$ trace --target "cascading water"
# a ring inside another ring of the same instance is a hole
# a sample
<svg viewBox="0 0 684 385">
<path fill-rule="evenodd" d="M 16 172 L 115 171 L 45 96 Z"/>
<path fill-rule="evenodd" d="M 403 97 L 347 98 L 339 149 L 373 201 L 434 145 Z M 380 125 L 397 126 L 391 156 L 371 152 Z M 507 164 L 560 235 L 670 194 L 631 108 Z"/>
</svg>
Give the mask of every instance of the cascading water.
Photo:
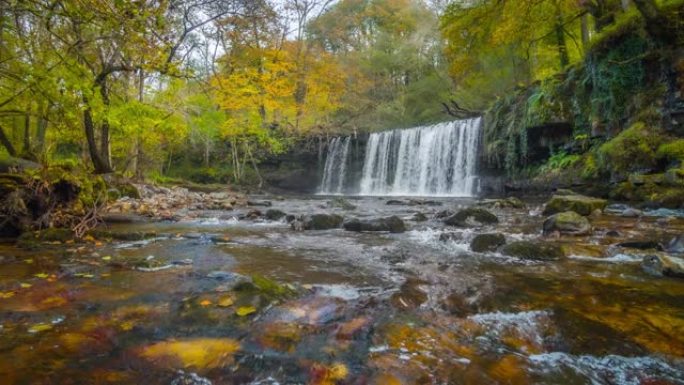
<svg viewBox="0 0 684 385">
<path fill-rule="evenodd" d="M 336 137 L 331 140 L 328 148 L 323 179 L 321 183 L 320 190 L 320 194 L 327 194 L 331 195 L 342 194 L 343 191 L 349 154 L 349 149 L 351 137 Z"/>
<path fill-rule="evenodd" d="M 338 194 L 348 190 L 353 190 L 360 195 L 435 196 L 472 196 L 477 179 L 475 174 L 481 118 L 475 118 L 406 129 L 386 131 L 371 134 L 366 147 L 358 189 L 345 188 L 344 183 L 347 178 L 349 158 L 349 139 L 335 138 L 330 144 L 320 193 Z"/>
</svg>

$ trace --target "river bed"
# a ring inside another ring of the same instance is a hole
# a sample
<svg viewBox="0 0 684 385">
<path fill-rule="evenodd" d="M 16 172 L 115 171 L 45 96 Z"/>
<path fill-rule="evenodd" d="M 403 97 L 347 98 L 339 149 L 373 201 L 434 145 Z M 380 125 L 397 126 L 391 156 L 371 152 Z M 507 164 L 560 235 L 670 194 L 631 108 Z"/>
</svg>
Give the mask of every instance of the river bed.
<svg viewBox="0 0 684 385">
<path fill-rule="evenodd" d="M 112 241 L 89 239 L 85 243 L 57 242 L 28 250 L 7 244 L 0 246 L 0 376 L 2 384 L 345 384 L 684 384 L 684 279 L 649 276 L 639 265 L 647 251 L 614 246 L 623 240 L 663 240 L 684 232 L 684 219 L 653 217 L 626 218 L 607 215 L 592 218 L 593 235 L 551 238 L 552 242 L 563 245 L 566 257 L 558 261 L 532 261 L 513 258 L 496 252 L 474 253 L 468 243 L 478 233 L 499 232 L 509 241 L 541 238 L 541 203 L 529 201 L 527 209 L 493 209 L 501 223 L 487 227 L 463 229 L 445 226 L 436 216 L 440 211 L 476 205 L 473 199 L 436 199 L 422 205 L 386 205 L 387 198 L 349 198 L 355 209 L 332 208 L 327 197 L 292 197 L 273 201 L 273 207 L 289 214 L 337 213 L 347 218 L 398 215 L 409 226 L 405 233 L 356 233 L 341 229 L 295 232 L 285 220 L 237 219 L 249 209 L 230 211 L 202 211 L 194 220 L 111 225 L 112 233 L 156 233 L 146 240 Z M 413 221 L 417 212 L 425 214 L 427 221 Z"/>
</svg>

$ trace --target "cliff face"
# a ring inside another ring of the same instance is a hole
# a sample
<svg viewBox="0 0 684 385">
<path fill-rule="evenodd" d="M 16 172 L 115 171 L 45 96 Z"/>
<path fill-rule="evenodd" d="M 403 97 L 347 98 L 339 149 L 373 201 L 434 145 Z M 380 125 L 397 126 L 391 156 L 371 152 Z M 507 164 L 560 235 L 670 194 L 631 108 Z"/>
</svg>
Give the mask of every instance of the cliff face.
<svg viewBox="0 0 684 385">
<path fill-rule="evenodd" d="M 682 29 L 668 45 L 652 39 L 640 18 L 636 17 L 616 26 L 593 43 L 584 60 L 549 79 L 518 90 L 492 104 L 485 117 L 481 164 L 485 177 L 484 192 L 491 194 L 519 191 L 527 193 L 544 192 L 556 187 L 569 187 L 621 200 L 633 200 L 650 204 L 677 207 L 684 205 L 684 181 L 681 177 L 684 159 L 684 42 Z M 680 9 L 672 11 L 674 16 L 683 14 Z"/>
</svg>

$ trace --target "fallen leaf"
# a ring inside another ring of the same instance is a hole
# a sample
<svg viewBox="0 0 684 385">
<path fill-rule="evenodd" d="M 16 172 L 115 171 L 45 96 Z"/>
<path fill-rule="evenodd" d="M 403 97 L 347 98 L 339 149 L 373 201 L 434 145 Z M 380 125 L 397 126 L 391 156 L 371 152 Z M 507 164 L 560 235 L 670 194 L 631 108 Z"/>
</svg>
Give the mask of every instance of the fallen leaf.
<svg viewBox="0 0 684 385">
<path fill-rule="evenodd" d="M 49 330 L 52 329 L 52 325 L 43 323 L 32 325 L 28 330 L 29 333 L 36 333 Z"/>
<path fill-rule="evenodd" d="M 107 261 L 111 260 L 113 258 L 110 256 L 104 256 L 103 255 L 102 260 Z"/>
<path fill-rule="evenodd" d="M 34 276 L 38 278 L 45 279 L 49 277 L 49 275 L 45 273 L 38 273 L 34 275 Z"/>
<path fill-rule="evenodd" d="M 32 287 L 32 285 L 28 283 L 20 283 L 20 287 L 23 288 L 28 288 Z"/>
<path fill-rule="evenodd" d="M 240 347 L 239 343 L 234 340 L 226 338 L 215 339 L 209 338 L 202 338 L 198 339 L 175 341 L 166 341 L 160 342 L 144 347 L 140 351 L 140 355 L 158 365 L 164 366 L 175 367 L 179 364 L 184 367 L 207 368 L 207 369 L 221 367 L 231 364 L 234 361 L 232 356 Z"/>
<path fill-rule="evenodd" d="M 238 316 L 242 317 L 256 312 L 256 308 L 253 306 L 244 306 L 237 308 L 236 313 Z"/>
<path fill-rule="evenodd" d="M 13 297 L 15 294 L 16 293 L 12 291 L 9 291 L 5 292 L 0 292 L 0 298 L 5 299 Z"/>
<path fill-rule="evenodd" d="M 217 305 L 221 307 L 228 307 L 234 304 L 234 299 L 230 296 L 224 296 L 220 298 L 219 299 Z"/>
<path fill-rule="evenodd" d="M 207 299 L 203 300 L 200 303 L 201 306 L 208 306 L 212 304 L 210 300 L 205 300 Z"/>
<path fill-rule="evenodd" d="M 31 258 L 28 259 L 27 258 L 24 262 L 28 264 L 31 264 L 35 261 Z"/>
</svg>

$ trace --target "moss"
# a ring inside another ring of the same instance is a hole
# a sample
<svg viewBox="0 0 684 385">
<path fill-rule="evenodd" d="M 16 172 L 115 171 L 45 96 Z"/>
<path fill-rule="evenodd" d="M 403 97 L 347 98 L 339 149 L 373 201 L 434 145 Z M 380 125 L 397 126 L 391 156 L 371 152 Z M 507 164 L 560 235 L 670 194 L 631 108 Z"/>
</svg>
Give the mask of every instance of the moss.
<svg viewBox="0 0 684 385">
<path fill-rule="evenodd" d="M 657 156 L 660 158 L 664 158 L 668 160 L 684 163 L 684 139 L 676 139 L 662 144 L 658 147 L 657 152 Z"/>
<path fill-rule="evenodd" d="M 56 228 L 51 228 L 33 232 L 24 232 L 17 240 L 17 246 L 24 248 L 32 248 L 37 247 L 44 243 L 49 243 L 58 242 L 62 243 L 74 239 L 74 234 L 70 229 Z"/>
<path fill-rule="evenodd" d="M 637 122 L 600 147 L 598 152 L 602 160 L 602 167 L 618 173 L 623 173 L 656 167 L 658 159 L 657 151 L 665 139 L 665 137 L 659 128 L 647 127 L 643 122 Z"/>
<path fill-rule="evenodd" d="M 536 260 L 556 260 L 564 257 L 563 250 L 557 245 L 542 242 L 522 241 L 517 241 L 504 246 L 502 250 L 503 254 L 514 257 L 523 259 Z"/>
<path fill-rule="evenodd" d="M 548 215 L 569 211 L 572 211 L 581 215 L 587 216 L 591 214 L 596 210 L 603 210 L 607 204 L 606 200 L 579 195 L 555 195 L 547 202 L 543 214 Z"/>
</svg>

